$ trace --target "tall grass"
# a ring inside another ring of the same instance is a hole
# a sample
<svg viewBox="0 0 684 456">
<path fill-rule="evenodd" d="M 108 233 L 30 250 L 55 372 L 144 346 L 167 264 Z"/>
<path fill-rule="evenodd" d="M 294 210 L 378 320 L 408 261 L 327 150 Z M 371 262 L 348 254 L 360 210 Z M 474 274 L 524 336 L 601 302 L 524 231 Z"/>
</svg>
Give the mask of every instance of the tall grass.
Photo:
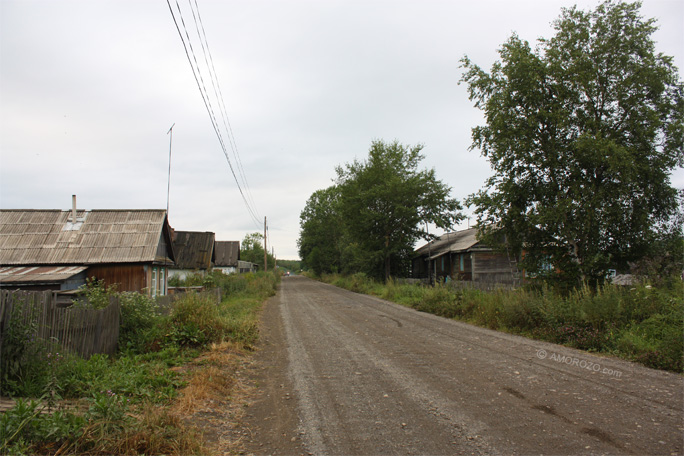
<svg viewBox="0 0 684 456">
<path fill-rule="evenodd" d="M 258 273 L 235 276 L 212 275 L 212 285 L 222 287 L 224 298 L 220 303 L 204 295 L 189 294 L 176 301 L 169 316 L 158 315 L 153 302 L 142 296 L 125 296 L 122 313 L 122 352 L 116 357 L 96 355 L 87 360 L 52 350 L 28 359 L 39 367 L 26 369 L 41 375 L 25 376 L 9 385 L 13 388 L 2 392 L 13 397 L 29 395 L 36 401 L 18 401 L 14 408 L 0 415 L 0 454 L 210 454 L 200 432 L 185 424 L 177 409 L 170 406 L 177 401 L 179 389 L 198 383 L 197 378 L 218 378 L 216 365 L 208 374 L 201 368 L 193 368 L 189 374 L 178 368 L 213 347 L 235 351 L 249 349 L 258 337 L 258 313 L 264 298 L 274 294 L 279 278 L 273 274 Z M 77 408 L 62 409 L 65 399 Z M 232 383 L 224 378 L 222 384 L 225 389 Z M 41 412 L 48 406 L 51 413 Z"/>
<path fill-rule="evenodd" d="M 671 281 L 670 285 L 657 288 L 644 284 L 628 288 L 610 285 L 597 289 L 583 287 L 563 296 L 550 288 L 483 291 L 472 288 L 455 289 L 445 285 L 430 286 L 401 284 L 389 280 L 386 284 L 373 283 L 367 279 L 326 276 L 322 280 L 355 291 L 375 295 L 415 309 L 448 318 L 457 319 L 488 328 L 510 332 L 586 350 L 610 354 L 641 363 L 649 367 L 679 372 L 684 372 L 684 285 L 681 281 Z"/>
</svg>

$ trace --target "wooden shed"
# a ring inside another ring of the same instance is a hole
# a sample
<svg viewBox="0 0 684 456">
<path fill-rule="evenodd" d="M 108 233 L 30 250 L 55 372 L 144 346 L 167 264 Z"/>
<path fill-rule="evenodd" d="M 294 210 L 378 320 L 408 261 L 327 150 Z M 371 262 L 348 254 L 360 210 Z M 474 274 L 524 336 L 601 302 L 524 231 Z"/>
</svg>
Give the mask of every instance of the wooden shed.
<svg viewBox="0 0 684 456">
<path fill-rule="evenodd" d="M 432 281 L 458 280 L 465 281 L 510 284 L 514 284 L 519 281 L 520 273 L 518 269 L 516 259 L 493 249 L 479 242 L 477 238 L 477 228 L 471 228 L 464 230 L 447 233 L 415 250 L 412 261 L 412 277 Z"/>
<path fill-rule="evenodd" d="M 240 272 L 240 245 L 239 241 L 216 241 L 215 246 L 215 263 L 214 268 L 222 271 L 223 273 L 228 274 L 236 273 Z"/>
<path fill-rule="evenodd" d="M 39 289 L 62 290 L 74 289 L 85 283 L 86 278 L 93 277 L 104 281 L 107 286 L 116 285 L 119 291 L 145 291 L 153 296 L 167 294 L 168 269 L 175 261 L 166 210 L 78 210 L 74 208 L 70 211 L 54 210 L 0 210 L 0 287 L 7 289 Z"/>
<path fill-rule="evenodd" d="M 205 274 L 212 269 L 215 259 L 215 234 L 211 232 L 178 231 L 172 230 L 173 245 L 176 258 L 175 266 L 169 270 L 169 277 L 177 277 L 182 280 L 192 273 L 196 273 Z"/>
</svg>

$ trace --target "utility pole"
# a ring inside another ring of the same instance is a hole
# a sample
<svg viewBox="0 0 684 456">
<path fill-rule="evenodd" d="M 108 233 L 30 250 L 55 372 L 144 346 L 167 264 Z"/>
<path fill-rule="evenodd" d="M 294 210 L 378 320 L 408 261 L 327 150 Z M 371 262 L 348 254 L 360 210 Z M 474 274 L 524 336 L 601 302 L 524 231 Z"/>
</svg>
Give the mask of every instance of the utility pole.
<svg viewBox="0 0 684 456">
<path fill-rule="evenodd" d="M 264 220 L 264 269 L 265 273 L 268 270 L 267 261 L 267 219 L 265 215 Z"/>
</svg>

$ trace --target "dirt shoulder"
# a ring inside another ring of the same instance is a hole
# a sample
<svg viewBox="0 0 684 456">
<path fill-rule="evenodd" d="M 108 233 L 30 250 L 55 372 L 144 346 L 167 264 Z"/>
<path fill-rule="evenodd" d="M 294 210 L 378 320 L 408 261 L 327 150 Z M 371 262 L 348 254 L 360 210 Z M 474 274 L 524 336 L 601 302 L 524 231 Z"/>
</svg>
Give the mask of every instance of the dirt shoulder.
<svg viewBox="0 0 684 456">
<path fill-rule="evenodd" d="M 284 329 L 279 309 L 279 294 L 271 298 L 264 304 L 260 325 L 260 339 L 255 353 L 249 366 L 239 374 L 253 389 L 250 405 L 246 409 L 238 432 L 242 433 L 242 449 L 246 454 L 291 455 L 306 454 L 301 442 L 301 436 L 298 430 L 299 422 L 296 411 L 295 396 L 288 374 L 288 357 Z"/>
</svg>

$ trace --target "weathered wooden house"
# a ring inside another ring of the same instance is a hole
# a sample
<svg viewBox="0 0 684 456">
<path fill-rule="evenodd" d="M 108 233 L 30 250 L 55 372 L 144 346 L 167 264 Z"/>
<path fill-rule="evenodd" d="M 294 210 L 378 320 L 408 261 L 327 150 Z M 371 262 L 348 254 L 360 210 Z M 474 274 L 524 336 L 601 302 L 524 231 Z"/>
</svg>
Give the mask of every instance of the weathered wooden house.
<svg viewBox="0 0 684 456">
<path fill-rule="evenodd" d="M 211 232 L 172 231 L 173 244 L 175 256 L 175 265 L 169 271 L 169 277 L 177 277 L 182 280 L 186 278 L 189 274 L 196 273 L 205 274 L 211 270 L 214 265 L 215 257 L 215 234 Z"/>
<path fill-rule="evenodd" d="M 414 251 L 412 263 L 412 278 L 442 281 L 448 280 L 480 282 L 507 284 L 517 284 L 520 276 L 517 266 L 517 262 L 507 254 L 499 252 L 477 240 L 477 228 L 470 228 L 465 230 L 447 233 Z"/>
<path fill-rule="evenodd" d="M 240 246 L 239 241 L 216 241 L 215 248 L 215 262 L 214 269 L 222 271 L 225 274 L 242 273 L 257 272 L 257 265 L 250 262 L 240 260 Z"/>
<path fill-rule="evenodd" d="M 215 259 L 214 268 L 221 271 L 225 274 L 239 273 L 240 251 L 240 245 L 239 241 L 215 241 Z"/>
<path fill-rule="evenodd" d="M 91 277 L 101 280 L 108 286 L 116 284 L 118 291 L 131 291 L 146 292 L 153 296 L 167 294 L 168 268 L 174 264 L 175 257 L 171 241 L 171 233 L 165 210 L 78 210 L 74 207 L 71 211 L 53 210 L 0 210 L 0 287 L 7 289 L 46 290 L 75 290 Z"/>
</svg>

